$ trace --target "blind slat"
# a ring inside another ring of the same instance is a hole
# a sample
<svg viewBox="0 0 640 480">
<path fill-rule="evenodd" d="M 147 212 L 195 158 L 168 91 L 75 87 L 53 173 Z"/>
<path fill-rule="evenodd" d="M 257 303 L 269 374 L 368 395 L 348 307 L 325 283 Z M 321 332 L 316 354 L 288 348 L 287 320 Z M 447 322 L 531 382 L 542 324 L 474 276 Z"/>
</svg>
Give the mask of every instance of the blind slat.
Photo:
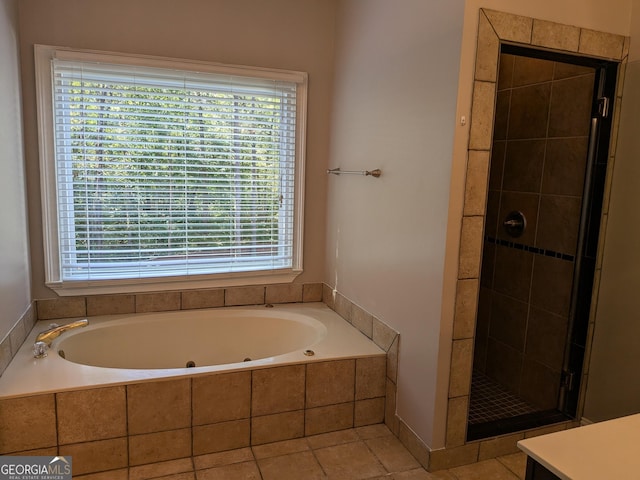
<svg viewBox="0 0 640 480">
<path fill-rule="evenodd" d="M 293 206 L 296 129 L 296 83 L 278 80 L 210 73 L 183 72 L 158 68 L 53 60 L 54 111 L 59 213 L 59 239 L 63 280 L 137 278 L 291 268 L 293 255 Z"/>
</svg>

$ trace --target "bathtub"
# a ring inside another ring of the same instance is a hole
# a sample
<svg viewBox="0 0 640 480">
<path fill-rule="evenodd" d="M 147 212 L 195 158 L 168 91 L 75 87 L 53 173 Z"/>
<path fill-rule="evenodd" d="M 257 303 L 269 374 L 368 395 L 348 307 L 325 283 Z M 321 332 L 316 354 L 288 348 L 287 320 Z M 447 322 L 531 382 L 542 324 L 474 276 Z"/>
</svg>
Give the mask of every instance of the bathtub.
<svg viewBox="0 0 640 480">
<path fill-rule="evenodd" d="M 89 317 L 89 326 L 68 331 L 53 341 L 47 357 L 38 359 L 33 357 L 32 346 L 38 333 L 47 328 L 50 322 L 38 322 L 0 379 L 0 399 L 113 385 L 120 385 L 155 380 L 311 362 L 384 355 L 384 351 L 321 302 L 272 306 L 235 307 L 169 312 Z M 63 324 L 74 319 L 66 319 L 58 323 Z"/>
</svg>

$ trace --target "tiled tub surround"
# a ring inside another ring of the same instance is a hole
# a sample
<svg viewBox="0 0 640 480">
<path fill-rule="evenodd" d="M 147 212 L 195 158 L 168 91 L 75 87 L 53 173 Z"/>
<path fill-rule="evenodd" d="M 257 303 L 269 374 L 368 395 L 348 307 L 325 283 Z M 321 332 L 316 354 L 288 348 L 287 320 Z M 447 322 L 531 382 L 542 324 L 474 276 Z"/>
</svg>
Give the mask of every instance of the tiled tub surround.
<svg viewBox="0 0 640 480">
<path fill-rule="evenodd" d="M 376 355 L 244 370 L 106 386 L 101 386 L 0 399 L 0 454 L 65 454 L 74 456 L 74 474 L 104 471 L 291 439 L 349 428 L 382 423 L 388 416 L 397 436 L 402 427 L 395 415 L 395 381 L 397 373 L 398 334 L 357 306 L 338 300 L 338 304 L 348 309 L 350 322 L 382 348 Z M 121 301 L 92 298 L 45 301 L 44 316 L 53 316 L 81 312 L 83 303 L 88 310 L 100 303 L 107 312 L 121 307 Z M 247 294 L 255 301 L 295 299 L 295 295 L 276 296 L 272 286 L 234 290 L 229 296 L 226 291 L 220 296 L 235 301 Z M 306 300 L 315 300 L 322 296 L 323 285 L 299 286 L 300 294 L 307 291 Z M 184 297 L 191 299 L 198 296 L 191 292 L 178 292 L 184 308 Z M 284 286 L 280 291 L 291 292 L 291 286 Z M 199 304 L 210 307 L 209 300 Z M 134 297 L 133 306 L 141 303 Z M 332 294 L 330 305 L 335 308 Z"/>
<path fill-rule="evenodd" d="M 18 319 L 9 332 L 0 342 L 0 377 L 18 351 L 37 320 L 36 313 L 35 303 L 31 303 L 21 317 Z"/>
</svg>

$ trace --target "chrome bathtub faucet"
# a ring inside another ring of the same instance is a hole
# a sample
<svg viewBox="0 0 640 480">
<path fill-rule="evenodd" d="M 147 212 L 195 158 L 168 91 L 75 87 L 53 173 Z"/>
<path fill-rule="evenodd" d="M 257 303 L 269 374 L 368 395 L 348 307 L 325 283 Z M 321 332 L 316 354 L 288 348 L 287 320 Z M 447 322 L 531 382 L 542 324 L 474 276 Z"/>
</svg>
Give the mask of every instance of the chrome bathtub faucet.
<svg viewBox="0 0 640 480">
<path fill-rule="evenodd" d="M 38 334 L 33 347 L 33 353 L 35 358 L 42 358 L 47 356 L 47 351 L 52 341 L 66 331 L 72 329 L 87 326 L 89 322 L 86 318 L 63 325 L 51 324 L 48 329 Z"/>
</svg>

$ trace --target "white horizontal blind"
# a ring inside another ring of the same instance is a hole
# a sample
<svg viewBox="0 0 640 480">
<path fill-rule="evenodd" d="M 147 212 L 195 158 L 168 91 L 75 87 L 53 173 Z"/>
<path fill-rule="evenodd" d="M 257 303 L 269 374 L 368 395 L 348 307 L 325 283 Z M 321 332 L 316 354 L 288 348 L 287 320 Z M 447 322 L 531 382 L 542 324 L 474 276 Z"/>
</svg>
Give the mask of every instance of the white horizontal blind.
<svg viewBox="0 0 640 480">
<path fill-rule="evenodd" d="M 53 95 L 58 216 L 58 235 L 62 281 L 158 277 L 283 269 L 292 267 L 296 122 L 296 83 L 277 80 L 144 67 L 61 60 L 53 60 Z"/>
</svg>

